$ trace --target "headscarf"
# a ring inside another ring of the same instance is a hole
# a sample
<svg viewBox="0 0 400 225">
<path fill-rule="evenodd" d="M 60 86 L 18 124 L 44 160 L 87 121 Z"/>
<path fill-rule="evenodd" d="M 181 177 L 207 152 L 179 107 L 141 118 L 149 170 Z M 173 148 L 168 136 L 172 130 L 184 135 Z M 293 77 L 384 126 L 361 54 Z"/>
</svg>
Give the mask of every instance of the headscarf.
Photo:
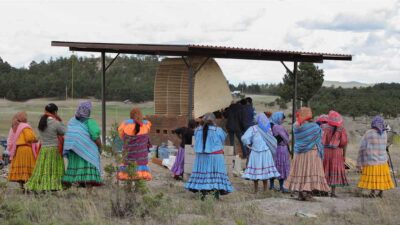
<svg viewBox="0 0 400 225">
<path fill-rule="evenodd" d="M 268 133 L 271 127 L 270 122 L 266 115 L 263 113 L 258 113 L 256 116 L 256 118 L 257 124 L 259 128 L 266 133 Z"/>
<path fill-rule="evenodd" d="M 12 126 L 11 126 L 14 132 L 16 132 L 19 124 L 22 122 L 23 123 L 27 123 L 27 116 L 26 112 L 21 111 L 23 112 L 18 112 L 13 116 L 12 121 Z"/>
<path fill-rule="evenodd" d="M 328 115 L 328 124 L 335 127 L 339 127 L 343 126 L 343 118 L 338 112 L 331 110 Z"/>
<path fill-rule="evenodd" d="M 83 101 L 85 102 L 81 102 L 77 108 L 75 115 L 78 118 L 89 118 L 91 113 L 92 105 L 93 104 L 89 101 Z"/>
<path fill-rule="evenodd" d="M 270 118 L 273 124 L 278 125 L 282 124 L 283 120 L 285 117 L 284 113 L 282 112 L 274 112 L 271 117 L 272 118 Z"/>
<path fill-rule="evenodd" d="M 204 120 L 202 121 L 206 123 L 208 121 L 213 122 L 211 123 L 215 124 L 216 118 L 214 114 L 212 113 L 207 113 L 203 116 L 202 120 Z"/>
<path fill-rule="evenodd" d="M 306 107 L 301 107 L 296 113 L 296 120 L 299 126 L 301 126 L 304 122 L 312 119 L 312 112 L 310 108 Z"/>
<path fill-rule="evenodd" d="M 379 115 L 374 117 L 371 123 L 371 127 L 377 130 L 379 134 L 382 134 L 385 130 L 385 124 L 384 119 L 380 116 Z"/>
<path fill-rule="evenodd" d="M 328 121 L 328 115 L 324 114 L 320 115 L 316 120 L 316 122 L 320 124 L 327 123 Z"/>
<path fill-rule="evenodd" d="M 270 118 L 272 114 L 273 113 L 269 111 L 265 111 L 267 112 L 264 112 L 268 119 L 269 118 Z"/>
<path fill-rule="evenodd" d="M 143 123 L 143 115 L 140 109 L 141 108 L 133 108 L 130 112 L 130 118 L 132 119 L 141 126 Z"/>
</svg>

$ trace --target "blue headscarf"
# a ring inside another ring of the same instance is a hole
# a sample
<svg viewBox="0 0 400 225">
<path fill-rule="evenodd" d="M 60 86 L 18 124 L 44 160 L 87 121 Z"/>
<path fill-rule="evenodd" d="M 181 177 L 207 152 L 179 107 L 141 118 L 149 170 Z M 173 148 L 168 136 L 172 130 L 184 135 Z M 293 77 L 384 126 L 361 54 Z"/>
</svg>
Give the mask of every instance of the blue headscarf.
<svg viewBox="0 0 400 225">
<path fill-rule="evenodd" d="M 256 118 L 257 124 L 259 128 L 266 133 L 268 133 L 269 132 L 271 127 L 270 122 L 266 115 L 263 113 L 258 113 L 256 116 Z"/>
<path fill-rule="evenodd" d="M 284 117 L 285 117 L 283 112 L 274 112 L 271 117 L 271 122 L 276 125 L 280 125 L 283 121 Z"/>
<path fill-rule="evenodd" d="M 76 111 L 75 116 L 76 117 L 80 119 L 85 119 L 90 117 L 92 107 L 92 103 L 89 101 L 83 101 L 85 102 L 80 102 L 78 106 Z"/>
</svg>

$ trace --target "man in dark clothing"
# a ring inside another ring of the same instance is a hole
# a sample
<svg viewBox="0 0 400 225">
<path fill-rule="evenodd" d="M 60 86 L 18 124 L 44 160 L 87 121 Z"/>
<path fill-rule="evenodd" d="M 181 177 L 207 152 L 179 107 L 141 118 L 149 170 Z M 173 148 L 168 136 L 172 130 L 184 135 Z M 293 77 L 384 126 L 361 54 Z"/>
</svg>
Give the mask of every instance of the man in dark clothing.
<svg viewBox="0 0 400 225">
<path fill-rule="evenodd" d="M 238 101 L 237 103 L 233 103 L 226 109 L 224 113 L 224 117 L 227 119 L 226 126 L 227 131 L 229 138 L 230 144 L 231 146 L 235 146 L 234 137 L 236 136 L 240 143 L 240 146 L 244 146 L 243 145 L 241 141 L 242 131 L 242 123 L 241 125 L 242 117 L 242 106 Z M 234 151 L 237 152 L 237 150 Z"/>
<path fill-rule="evenodd" d="M 242 104 L 241 121 L 241 134 L 244 134 L 247 130 L 249 128 L 255 124 L 254 122 L 254 118 L 255 112 L 252 103 L 252 99 L 249 97 L 245 98 L 247 99 L 243 99 L 239 102 Z M 242 145 L 243 154 L 243 158 L 247 158 L 249 154 L 249 149 L 247 149 L 247 147 Z"/>
</svg>

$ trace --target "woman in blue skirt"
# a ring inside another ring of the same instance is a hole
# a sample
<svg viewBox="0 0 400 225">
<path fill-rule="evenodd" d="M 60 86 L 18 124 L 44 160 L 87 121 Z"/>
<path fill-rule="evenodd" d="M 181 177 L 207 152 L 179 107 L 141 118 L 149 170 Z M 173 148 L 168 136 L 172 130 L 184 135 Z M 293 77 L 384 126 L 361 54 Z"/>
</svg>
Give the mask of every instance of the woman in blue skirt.
<svg viewBox="0 0 400 225">
<path fill-rule="evenodd" d="M 258 191 L 258 182 L 260 179 L 263 183 L 264 192 L 267 188 L 267 183 L 268 179 L 278 177 L 281 175 L 277 170 L 274 163 L 273 154 L 276 154 L 277 142 L 275 138 L 272 134 L 270 122 L 267 117 L 264 113 L 260 113 L 256 115 L 257 124 L 247 129 L 247 130 L 241 138 L 243 144 L 247 145 L 251 150 L 248 163 L 244 173 L 242 177 L 245 179 L 252 180 L 254 181 L 254 192 L 257 193 Z"/>
<path fill-rule="evenodd" d="M 219 195 L 227 194 L 234 191 L 227 175 L 223 152 L 223 148 L 227 134 L 219 127 L 215 126 L 215 116 L 211 113 L 206 113 L 203 118 L 203 125 L 199 127 L 195 130 L 195 141 L 194 150 L 196 154 L 195 162 L 194 163 L 192 173 L 188 181 L 185 185 L 185 188 L 193 192 L 201 192 L 203 201 L 208 193 L 213 192 L 215 198 L 219 200 Z"/>
</svg>

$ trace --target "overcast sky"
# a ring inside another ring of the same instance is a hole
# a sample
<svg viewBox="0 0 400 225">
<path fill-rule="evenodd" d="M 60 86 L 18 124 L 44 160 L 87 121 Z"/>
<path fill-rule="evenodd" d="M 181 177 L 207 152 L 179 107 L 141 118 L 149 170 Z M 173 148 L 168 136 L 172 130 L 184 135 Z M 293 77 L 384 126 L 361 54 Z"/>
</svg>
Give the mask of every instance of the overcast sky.
<svg viewBox="0 0 400 225">
<path fill-rule="evenodd" d="M 51 40 L 72 41 L 130 43 L 201 44 L 286 50 L 312 51 L 353 54 L 353 61 L 326 62 L 318 65 L 324 69 L 326 80 L 370 82 L 400 82 L 400 0 L 265 0 L 261 1 L 215 0 L 211 1 L 197 0 L 169 1 L 137 0 L 49 0 L 45 1 L 31 0 L 0 0 L 0 57 L 16 67 L 28 66 L 32 60 L 39 61 L 72 54 L 66 48 L 50 47 Z M 234 83 L 242 82 L 275 83 L 280 82 L 285 71 L 280 63 L 272 62 L 233 60 L 217 60 L 227 79 Z M 83 56 L 85 53 L 76 53 Z"/>
</svg>

